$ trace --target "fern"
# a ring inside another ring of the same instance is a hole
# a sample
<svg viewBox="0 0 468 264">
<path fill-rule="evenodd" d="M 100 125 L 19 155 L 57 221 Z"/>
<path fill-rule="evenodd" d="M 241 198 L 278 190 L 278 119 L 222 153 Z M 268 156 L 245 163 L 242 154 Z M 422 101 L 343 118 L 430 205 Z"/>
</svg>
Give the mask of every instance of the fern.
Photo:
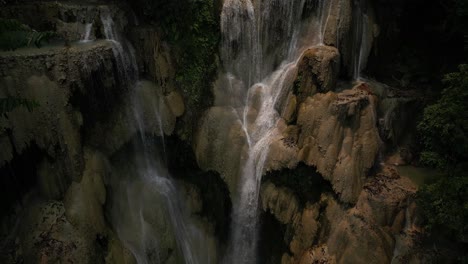
<svg viewBox="0 0 468 264">
<path fill-rule="evenodd" d="M 13 110 L 18 107 L 24 107 L 30 112 L 31 112 L 36 108 L 40 106 L 39 103 L 33 100 L 29 100 L 22 98 L 9 96 L 9 97 L 4 98 L 0 98 L 0 116 L 8 117 L 6 115 Z"/>
<path fill-rule="evenodd" d="M 56 33 L 50 31 L 40 32 L 36 31 L 14 19 L 0 19 L 0 49 L 5 50 L 14 50 L 21 47 L 31 46 L 33 44 L 38 48 L 42 47 L 42 42 L 49 42 L 50 39 L 56 37 Z"/>
</svg>

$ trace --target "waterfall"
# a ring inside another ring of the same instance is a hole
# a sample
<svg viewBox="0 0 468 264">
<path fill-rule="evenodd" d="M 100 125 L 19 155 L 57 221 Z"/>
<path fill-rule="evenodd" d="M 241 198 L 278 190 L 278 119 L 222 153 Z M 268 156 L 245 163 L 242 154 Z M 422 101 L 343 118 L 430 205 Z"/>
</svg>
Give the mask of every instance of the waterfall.
<svg viewBox="0 0 468 264">
<path fill-rule="evenodd" d="M 353 80 L 358 80 L 362 78 L 361 74 L 364 69 L 371 49 L 368 38 L 371 36 L 372 32 L 371 25 L 367 11 L 366 2 L 363 0 L 355 1 L 355 5 L 353 11 L 353 31 L 354 29 L 353 40 L 352 75 Z"/>
<path fill-rule="evenodd" d="M 276 128 L 280 118 L 281 108 L 291 89 L 297 73 L 297 65 L 303 53 L 306 49 L 323 43 L 323 36 L 328 18 L 330 6 L 323 1 L 319 1 L 319 5 L 315 7 L 316 14 L 310 17 L 305 14 L 306 6 L 314 4 L 307 0 L 295 1 L 284 1 L 280 0 L 262 1 L 249 1 L 228 0 L 224 2 L 221 18 L 222 44 L 221 50 L 224 72 L 220 78 L 228 81 L 230 87 L 235 83 L 238 88 L 225 91 L 230 95 L 226 98 L 241 98 L 243 110 L 242 122 L 249 146 L 247 159 L 243 162 L 237 194 L 233 194 L 233 206 L 231 230 L 227 253 L 224 258 L 224 263 L 257 263 L 257 258 L 259 193 L 261 181 L 271 142 L 281 136 Z M 247 115 L 253 108 L 258 114 L 253 122 L 248 121 Z M 228 105 L 233 103 L 229 100 Z"/>
<path fill-rule="evenodd" d="M 319 43 L 320 45 L 324 45 L 324 40 L 327 27 L 331 9 L 332 7 L 332 1 L 320 1 L 319 4 L 319 18 L 320 16 L 319 23 L 320 32 L 319 37 Z"/>
<path fill-rule="evenodd" d="M 87 43 L 85 42 L 89 42 L 91 41 L 90 36 L 91 38 L 91 33 L 93 25 L 93 23 L 87 23 L 85 26 L 85 33 L 84 33 L 80 42 Z"/>
<path fill-rule="evenodd" d="M 102 22 L 106 39 L 112 42 L 113 50 L 123 83 L 130 88 L 130 103 L 129 120 L 133 120 L 140 137 L 133 145 L 133 157 L 129 158 L 127 153 L 115 166 L 111 180 L 112 197 L 111 202 L 111 218 L 112 224 L 123 243 L 132 253 L 139 264 L 158 263 L 165 261 L 162 257 L 172 257 L 177 259 L 177 252 L 172 253 L 160 252 L 160 248 L 165 244 L 172 245 L 172 236 L 175 240 L 176 249 L 186 263 L 213 263 L 212 255 L 203 234 L 191 221 L 186 207 L 180 196 L 178 188 L 174 181 L 169 174 L 165 160 L 165 155 L 163 125 L 161 113 L 161 98 L 146 98 L 143 90 L 158 89 L 154 87 L 148 87 L 148 82 L 138 81 L 138 71 L 135 54 L 133 47 L 122 35 L 117 23 L 113 20 L 108 10 L 104 10 L 101 15 Z M 159 125 L 159 133 L 163 139 L 161 144 L 146 136 L 148 117 L 145 112 L 150 108 L 151 116 Z M 147 100 L 143 103 L 142 97 Z M 161 156 L 161 147 L 163 152 Z"/>
<path fill-rule="evenodd" d="M 126 85 L 129 87 L 134 87 L 138 80 L 138 70 L 136 60 L 135 51 L 131 44 L 122 36 L 119 26 L 113 21 L 110 10 L 104 9 L 101 15 L 101 19 L 104 31 L 104 35 L 106 39 L 112 42 L 114 55 L 116 59 L 118 67 L 119 74 L 121 78 L 123 78 L 124 85 Z"/>
</svg>

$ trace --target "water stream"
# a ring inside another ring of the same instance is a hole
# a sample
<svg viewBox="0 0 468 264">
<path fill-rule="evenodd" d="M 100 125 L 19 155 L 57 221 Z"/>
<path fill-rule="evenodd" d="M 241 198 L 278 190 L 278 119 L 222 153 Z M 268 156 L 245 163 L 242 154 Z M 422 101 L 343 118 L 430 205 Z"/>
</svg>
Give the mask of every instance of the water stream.
<svg viewBox="0 0 468 264">
<path fill-rule="evenodd" d="M 84 43 L 92 41 L 91 38 L 91 34 L 93 26 L 93 23 L 87 23 L 85 26 L 85 31 L 80 42 L 82 42 Z"/>
<path fill-rule="evenodd" d="M 247 158 L 242 166 L 238 189 L 238 193 L 234 195 L 231 232 L 227 255 L 223 258 L 225 263 L 256 263 L 257 259 L 259 193 L 261 180 L 265 167 L 265 163 L 272 140 L 280 136 L 276 128 L 279 121 L 283 106 L 297 74 L 297 65 L 305 49 L 323 44 L 324 27 L 327 23 L 330 5 L 323 1 L 319 1 L 312 16 L 307 16 L 303 13 L 311 2 L 303 0 L 299 1 L 247 1 L 227 0 L 224 4 L 221 17 L 222 33 L 222 40 L 221 55 L 225 72 L 220 78 L 228 79 L 230 83 L 236 83 L 241 88 L 229 89 L 230 98 L 241 98 L 243 114 L 240 118 L 247 136 L 249 147 Z M 252 110 L 256 111 L 255 121 L 249 122 L 247 116 Z"/>
<path fill-rule="evenodd" d="M 354 32 L 353 37 L 353 46 L 352 69 L 353 75 L 352 73 L 353 80 L 357 81 L 362 79 L 362 72 L 366 66 L 367 59 L 369 55 L 371 47 L 368 39 L 372 31 L 371 24 L 369 20 L 368 9 L 367 11 L 366 1 L 360 0 L 359 1 L 355 1 L 353 11 L 353 28 Z"/>
<path fill-rule="evenodd" d="M 281 136 L 277 128 L 286 99 L 293 86 L 297 73 L 298 64 L 305 50 L 312 47 L 324 45 L 324 36 L 331 11 L 331 3 L 325 0 L 315 1 L 304 0 L 296 1 L 280 1 L 226 0 L 223 5 L 221 20 L 222 43 L 221 48 L 222 72 L 219 78 L 229 84 L 224 92 L 228 95 L 226 104 L 241 110 L 239 116 L 248 141 L 248 154 L 241 165 L 237 194 L 233 194 L 232 222 L 227 250 L 223 259 L 223 263 L 256 263 L 258 259 L 257 253 L 259 230 L 259 196 L 261 179 L 264 172 L 270 144 Z M 185 263 L 212 263 L 203 234 L 192 224 L 177 187 L 167 171 L 161 151 L 154 151 L 154 142 L 148 140 L 144 133 L 146 124 L 138 97 L 133 98 L 132 115 L 141 137 L 135 148 L 135 161 L 129 162 L 131 169 L 121 168 L 132 177 L 125 177 L 114 186 L 115 197 L 113 223 L 121 239 L 137 258 L 138 263 L 158 263 L 166 261 L 167 253 L 158 251 L 165 244 L 170 244 L 171 231 L 176 243 Z M 120 66 L 119 71 L 126 83 L 136 91 L 143 88 L 138 83 L 136 62 L 133 48 L 120 34 L 116 25 L 111 16 L 104 13 L 101 17 L 106 38 L 113 42 L 115 57 Z M 354 73 L 359 74 L 362 69 L 365 49 L 360 47 L 365 41 L 357 36 L 367 30 L 362 21 L 366 16 L 356 22 L 358 27 L 354 42 L 359 48 L 354 65 Z M 156 100 L 152 106 L 155 119 L 162 125 L 158 102 Z M 359 9 L 358 17 L 364 13 Z M 257 113 L 252 117 L 251 112 Z"/>
<path fill-rule="evenodd" d="M 133 145 L 132 156 L 125 155 L 125 159 L 117 163 L 112 178 L 112 205 L 111 213 L 112 224 L 116 230 L 120 239 L 133 254 L 139 264 L 158 263 L 165 262 L 169 258 L 178 262 L 183 261 L 187 263 L 214 263 L 213 255 L 203 232 L 191 222 L 190 216 L 181 196 L 178 187 L 167 171 L 164 143 L 163 118 L 160 113 L 161 98 L 147 98 L 143 101 L 140 93 L 142 89 L 157 89 L 157 87 L 148 87 L 146 82 L 138 81 L 138 70 L 134 50 L 130 43 L 121 35 L 118 25 L 112 18 L 109 12 L 103 12 L 101 18 L 106 38 L 112 42 L 114 54 L 117 62 L 122 83 L 130 88 L 130 109 L 128 120 L 135 120 L 134 124 L 140 136 Z M 155 120 L 158 124 L 162 142 L 157 142 L 145 134 L 148 118 Z M 161 252 L 161 249 L 168 250 L 176 244 L 176 252 Z M 145 112 L 149 108 L 152 114 L 149 118 Z"/>
</svg>

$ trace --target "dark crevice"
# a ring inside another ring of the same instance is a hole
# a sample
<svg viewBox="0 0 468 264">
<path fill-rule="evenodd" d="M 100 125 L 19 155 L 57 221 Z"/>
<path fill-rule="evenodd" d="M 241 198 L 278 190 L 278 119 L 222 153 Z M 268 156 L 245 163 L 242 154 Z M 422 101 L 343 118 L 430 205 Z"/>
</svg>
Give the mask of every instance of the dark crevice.
<svg viewBox="0 0 468 264">
<path fill-rule="evenodd" d="M 316 168 L 308 166 L 301 162 L 295 169 L 285 169 L 278 171 L 273 171 L 266 174 L 262 180 L 264 182 L 269 181 L 279 187 L 280 186 L 286 187 L 292 190 L 297 196 L 302 207 L 304 207 L 307 202 L 314 203 L 318 202 L 322 193 L 329 192 L 333 192 L 331 184 L 327 181 L 317 172 Z"/>
<path fill-rule="evenodd" d="M 17 203 L 21 204 L 22 198 L 25 194 L 29 192 L 33 187 L 37 185 L 37 166 L 46 154 L 42 151 L 39 148 L 35 142 L 32 142 L 19 154 L 14 150 L 13 159 L 0 168 L 0 201 L 0 219 L 10 214 L 13 208 Z"/>
<path fill-rule="evenodd" d="M 175 136 L 172 136 L 165 139 L 167 152 L 168 168 L 171 175 L 176 178 L 195 185 L 200 191 L 203 206 L 201 216 L 206 217 L 210 222 L 214 224 L 215 230 L 215 234 L 220 240 L 223 243 L 227 242 L 229 231 L 232 204 L 227 186 L 218 173 L 211 171 L 206 172 L 201 170 L 198 166 L 191 146 L 184 141 L 182 141 Z"/>
<path fill-rule="evenodd" d="M 260 237 L 258 245 L 259 245 L 259 258 L 257 263 L 271 264 L 276 263 L 281 263 L 281 259 L 284 252 L 289 252 L 289 247 L 284 238 L 288 228 L 286 225 L 282 224 L 276 219 L 274 215 L 269 212 L 265 212 L 261 214 L 260 221 Z"/>
</svg>

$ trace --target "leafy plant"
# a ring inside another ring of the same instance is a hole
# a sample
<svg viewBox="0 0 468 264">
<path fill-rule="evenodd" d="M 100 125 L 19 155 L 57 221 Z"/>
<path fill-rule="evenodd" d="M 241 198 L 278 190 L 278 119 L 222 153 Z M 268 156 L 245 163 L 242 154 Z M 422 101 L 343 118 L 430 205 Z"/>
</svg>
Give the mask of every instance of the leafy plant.
<svg viewBox="0 0 468 264">
<path fill-rule="evenodd" d="M 446 88 L 442 93 L 442 96 L 437 103 L 429 106 L 425 109 L 423 119 L 418 126 L 424 148 L 423 157 L 422 161 L 428 165 L 442 169 L 450 168 L 459 162 L 468 159 L 468 65 L 461 65 L 458 72 L 453 73 L 446 75 L 443 82 Z"/>
<path fill-rule="evenodd" d="M 468 65 L 461 65 L 458 72 L 448 74 L 443 81 L 445 88 L 440 99 L 434 104 L 427 107 L 424 112 L 424 116 L 418 127 L 424 150 L 421 155 L 421 161 L 427 165 L 444 171 L 445 176 L 440 178 L 437 182 L 422 187 L 418 193 L 418 199 L 429 230 L 437 230 L 460 242 L 468 243 L 468 189 L 468 177 L 466 173 L 468 167 Z"/>
<path fill-rule="evenodd" d="M 12 19 L 0 19 L 0 49 L 5 50 L 14 50 L 21 47 L 30 46 L 33 44 L 38 48 L 42 47 L 42 42 L 49 42 L 49 40 L 56 36 L 55 32 L 48 31 L 44 32 L 39 32 L 32 29 L 16 20 Z"/>
<path fill-rule="evenodd" d="M 207 107 L 212 104 L 213 98 L 211 91 L 213 81 L 216 77 L 217 69 L 217 58 L 219 43 L 221 37 L 220 28 L 215 5 L 213 0 L 179 0 L 175 1 L 167 0 L 159 0 L 155 1 L 143 0 L 134 0 L 133 6 L 142 16 L 146 23 L 153 24 L 157 24 L 162 30 L 164 34 L 164 39 L 168 41 L 171 45 L 172 54 L 176 64 L 176 84 L 180 89 L 185 99 L 187 109 L 191 109 L 193 111 L 187 111 L 184 119 L 189 122 L 194 126 L 197 118 L 203 111 Z M 190 126 L 184 126 L 185 131 L 179 131 L 183 138 L 187 139 L 191 137 Z"/>
<path fill-rule="evenodd" d="M 36 108 L 40 106 L 36 101 L 28 100 L 23 98 L 15 97 L 8 97 L 4 98 L 0 98 L 0 116 L 2 116 L 7 117 L 7 113 L 11 112 L 13 110 L 18 107 L 24 107 L 30 112 L 31 112 Z"/>
</svg>

